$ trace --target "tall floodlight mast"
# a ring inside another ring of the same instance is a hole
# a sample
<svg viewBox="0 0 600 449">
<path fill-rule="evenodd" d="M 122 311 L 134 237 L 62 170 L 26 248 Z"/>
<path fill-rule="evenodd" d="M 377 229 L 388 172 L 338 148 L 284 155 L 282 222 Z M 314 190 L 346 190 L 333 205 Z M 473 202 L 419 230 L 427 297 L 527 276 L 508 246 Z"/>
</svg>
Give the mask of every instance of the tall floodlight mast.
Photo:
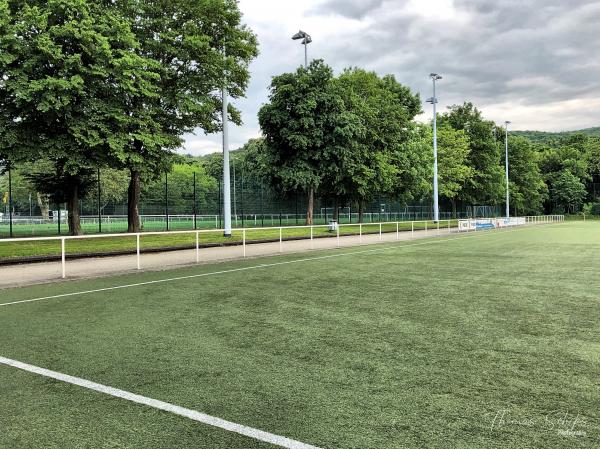
<svg viewBox="0 0 600 449">
<path fill-rule="evenodd" d="M 226 85 L 222 89 L 222 126 L 223 148 L 223 208 L 224 230 L 224 237 L 231 237 L 232 233 L 231 220 L 231 208 L 230 175 L 229 147 L 228 124 L 228 93 Z"/>
<path fill-rule="evenodd" d="M 505 121 L 505 164 L 506 198 L 506 218 L 508 219 L 510 218 L 509 205 L 510 200 L 509 185 L 509 171 L 508 148 L 508 126 L 512 123 L 509 121 Z"/>
<path fill-rule="evenodd" d="M 430 77 L 433 83 L 433 96 L 426 101 L 433 105 L 433 141 L 434 163 L 433 196 L 434 206 L 434 221 L 439 222 L 439 203 L 438 180 L 438 169 L 437 134 L 437 118 L 436 105 L 438 101 L 436 95 L 436 81 L 441 80 L 441 76 L 435 73 L 431 73 Z"/>
<path fill-rule="evenodd" d="M 292 36 L 293 41 L 294 40 L 302 40 L 301 44 L 305 45 L 304 46 L 305 54 L 305 69 L 308 65 L 307 47 L 312 41 L 312 40 L 311 36 L 307 33 L 301 30 L 300 31 Z"/>
</svg>

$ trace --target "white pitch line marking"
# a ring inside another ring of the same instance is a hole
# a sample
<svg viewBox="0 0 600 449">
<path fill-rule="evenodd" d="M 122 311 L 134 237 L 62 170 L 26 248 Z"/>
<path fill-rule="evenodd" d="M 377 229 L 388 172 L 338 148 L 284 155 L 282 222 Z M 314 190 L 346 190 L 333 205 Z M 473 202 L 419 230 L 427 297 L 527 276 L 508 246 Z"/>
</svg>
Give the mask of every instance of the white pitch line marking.
<svg viewBox="0 0 600 449">
<path fill-rule="evenodd" d="M 188 418 L 195 421 L 261 441 L 289 449 L 321 449 L 316 446 L 304 443 L 285 437 L 277 435 L 258 429 L 235 423 L 216 417 L 169 403 L 111 387 L 84 379 L 53 371 L 0 356 L 0 363 L 12 367 L 98 392 L 157 409 Z"/>
<path fill-rule="evenodd" d="M 499 232 L 484 231 L 478 234 L 474 233 L 460 237 L 448 238 L 443 238 L 433 237 L 423 242 L 404 244 L 395 244 L 391 246 L 381 247 L 365 250 L 299 259 L 287 261 L 256 265 L 252 266 L 184 276 L 142 282 L 102 288 L 35 298 L 4 303 L 0 303 L 0 307 L 22 304 L 41 301 L 82 295 L 135 287 L 182 280 L 204 277 L 208 276 L 238 272 L 283 265 L 354 255 L 375 252 L 418 246 L 470 238 L 481 237 L 487 235 L 497 235 Z M 531 229 L 527 227 L 525 228 L 513 228 L 498 230 L 495 231 L 513 231 Z"/>
</svg>

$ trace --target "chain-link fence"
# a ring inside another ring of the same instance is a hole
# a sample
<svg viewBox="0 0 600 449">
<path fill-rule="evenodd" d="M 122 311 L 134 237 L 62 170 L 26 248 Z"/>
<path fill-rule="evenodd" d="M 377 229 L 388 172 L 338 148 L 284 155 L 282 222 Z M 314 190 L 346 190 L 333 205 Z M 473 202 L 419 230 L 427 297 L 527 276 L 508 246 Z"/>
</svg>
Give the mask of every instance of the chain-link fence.
<svg viewBox="0 0 600 449">
<path fill-rule="evenodd" d="M 222 186 L 211 177 L 212 183 L 200 182 L 193 173 L 189 178 L 174 178 L 164 174 L 160 179 L 147 183 L 142 190 L 139 207 L 143 231 L 210 229 L 219 229 L 223 227 Z M 18 237 L 68 234 L 68 215 L 65 204 L 53 201 L 52 196 L 38 193 L 26 179 L 17 172 L 6 171 L 0 178 L 0 186 L 3 196 L 2 209 L 0 213 L 0 237 Z M 255 227 L 301 225 L 306 222 L 307 197 L 305 193 L 282 195 L 267 186 L 254 182 L 245 182 L 234 177 L 231 184 L 232 227 Z M 344 223 L 420 220 L 432 219 L 432 208 L 429 200 L 406 205 L 383 195 L 373 195 L 372 200 L 363 205 L 362 221 L 356 204 L 342 204 L 323 195 L 314 199 L 313 224 L 325 224 L 332 220 Z M 120 187 L 123 192 L 120 198 L 105 186 L 103 192 L 103 175 L 99 173 L 101 182 L 94 182 L 79 202 L 79 210 L 81 226 L 84 233 L 118 233 L 127 231 L 127 202 L 126 185 Z M 464 207 L 455 213 L 444 210 L 440 213 L 440 219 L 475 217 L 491 217 L 500 215 L 499 206 Z"/>
</svg>

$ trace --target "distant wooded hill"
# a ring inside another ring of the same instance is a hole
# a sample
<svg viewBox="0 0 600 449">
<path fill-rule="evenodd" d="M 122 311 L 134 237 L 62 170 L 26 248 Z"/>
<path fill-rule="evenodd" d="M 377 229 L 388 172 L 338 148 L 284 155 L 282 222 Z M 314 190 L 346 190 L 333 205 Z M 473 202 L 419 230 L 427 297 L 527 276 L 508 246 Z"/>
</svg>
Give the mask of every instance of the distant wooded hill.
<svg viewBox="0 0 600 449">
<path fill-rule="evenodd" d="M 574 131 L 554 132 L 532 131 L 512 131 L 511 134 L 525 137 L 533 141 L 540 142 L 546 142 L 563 138 L 571 136 L 575 134 L 583 134 L 589 136 L 596 136 L 600 137 L 600 127 L 592 127 Z"/>
</svg>

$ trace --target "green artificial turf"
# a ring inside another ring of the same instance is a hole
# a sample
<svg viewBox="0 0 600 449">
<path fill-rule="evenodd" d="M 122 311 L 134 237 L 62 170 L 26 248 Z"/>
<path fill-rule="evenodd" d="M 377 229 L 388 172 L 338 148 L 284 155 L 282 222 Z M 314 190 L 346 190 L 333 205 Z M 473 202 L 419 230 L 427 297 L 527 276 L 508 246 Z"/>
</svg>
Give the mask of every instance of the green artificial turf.
<svg viewBox="0 0 600 449">
<path fill-rule="evenodd" d="M 600 446 L 600 279 L 600 228 L 598 223 L 569 223 L 331 251 L 315 252 L 201 266 L 156 273 L 145 273 L 0 291 L 0 303 L 125 284 L 303 259 L 311 260 L 51 300 L 0 307 L 0 355 L 172 403 L 325 448 L 596 448 Z M 183 418 L 0 365 L 0 448 L 165 448 L 242 449 L 275 447 Z M 585 436 L 564 436 L 559 430 L 585 432 Z M 504 410 L 504 422 L 493 419 Z"/>
</svg>

